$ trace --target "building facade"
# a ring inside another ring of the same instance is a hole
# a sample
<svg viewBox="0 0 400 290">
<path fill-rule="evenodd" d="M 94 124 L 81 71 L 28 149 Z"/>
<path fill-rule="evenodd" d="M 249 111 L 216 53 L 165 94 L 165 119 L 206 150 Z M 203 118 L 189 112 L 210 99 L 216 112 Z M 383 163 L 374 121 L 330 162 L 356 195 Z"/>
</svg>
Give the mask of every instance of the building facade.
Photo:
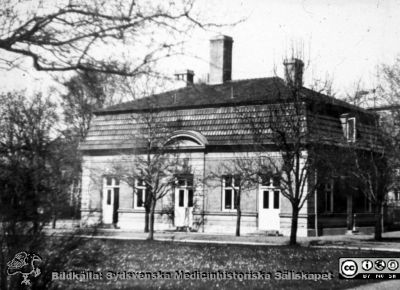
<svg viewBox="0 0 400 290">
<path fill-rule="evenodd" d="M 239 162 L 256 163 L 259 159 L 276 160 L 278 164 L 283 152 L 273 139 L 271 123 L 278 119 L 282 130 L 290 130 L 284 121 L 290 116 L 295 116 L 297 124 L 301 124 L 301 132 L 306 132 L 313 142 L 319 142 L 333 150 L 336 160 L 348 142 L 355 142 L 366 149 L 373 132 L 374 113 L 302 87 L 303 64 L 300 60 L 293 59 L 285 62 L 285 80 L 277 77 L 231 81 L 232 53 L 233 40 L 225 35 L 210 40 L 210 69 L 209 84 L 193 84 L 193 71 L 188 71 L 179 77 L 188 83 L 184 88 L 113 106 L 97 112 L 86 139 L 80 146 L 83 156 L 82 201 L 82 223 L 87 224 L 97 224 L 114 225 L 122 229 L 144 230 L 147 182 L 136 175 L 134 179 L 124 178 L 118 168 L 133 166 L 140 167 L 137 161 L 140 156 L 146 157 L 145 149 L 150 139 L 142 134 L 149 128 L 157 131 L 158 144 L 165 149 L 162 153 L 182 162 L 175 164 L 176 172 L 169 171 L 161 180 L 169 180 L 168 192 L 157 202 L 155 230 L 173 230 L 187 228 L 195 231 L 221 233 L 235 233 L 237 217 L 236 196 L 240 191 L 241 225 L 242 233 L 271 231 L 289 235 L 292 215 L 292 208 L 288 199 L 283 196 L 279 170 L 272 172 L 260 172 L 258 181 L 243 183 L 245 176 L 237 168 Z M 299 214 L 298 236 L 304 236 L 346 232 L 355 226 L 363 228 L 374 224 L 371 206 L 363 194 L 354 189 L 350 180 L 338 170 L 317 187 L 307 199 Z M 315 181 L 311 179 L 305 183 L 305 190 Z"/>
</svg>

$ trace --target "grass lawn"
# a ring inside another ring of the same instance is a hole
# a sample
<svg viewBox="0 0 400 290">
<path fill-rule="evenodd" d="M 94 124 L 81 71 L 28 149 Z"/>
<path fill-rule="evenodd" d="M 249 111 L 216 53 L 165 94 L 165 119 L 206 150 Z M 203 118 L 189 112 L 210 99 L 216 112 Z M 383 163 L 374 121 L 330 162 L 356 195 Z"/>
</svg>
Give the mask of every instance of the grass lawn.
<svg viewBox="0 0 400 290">
<path fill-rule="evenodd" d="M 69 253 L 70 264 L 59 270 L 70 270 L 79 271 L 86 270 L 103 272 L 103 279 L 98 281 L 54 281 L 58 289 L 184 289 L 255 289 L 259 288 L 270 289 L 344 289 L 366 283 L 366 281 L 359 280 L 351 281 L 338 279 L 338 257 L 386 257 L 397 256 L 393 253 L 330 249 L 319 249 L 299 247 L 276 246 L 241 246 L 227 245 L 189 244 L 166 242 L 132 241 L 98 240 L 86 240 L 81 247 Z M 206 272 L 219 270 L 247 272 L 263 271 L 272 273 L 270 280 L 235 280 L 231 279 L 219 280 L 189 280 L 169 279 L 140 280 L 136 279 L 112 281 L 105 278 L 107 271 L 119 272 L 128 271 L 172 271 L 174 275 L 178 270 L 189 271 L 197 270 Z M 273 278 L 276 272 L 286 270 L 313 272 L 332 272 L 334 277 L 330 280 L 325 281 L 295 280 L 278 280 Z"/>
</svg>

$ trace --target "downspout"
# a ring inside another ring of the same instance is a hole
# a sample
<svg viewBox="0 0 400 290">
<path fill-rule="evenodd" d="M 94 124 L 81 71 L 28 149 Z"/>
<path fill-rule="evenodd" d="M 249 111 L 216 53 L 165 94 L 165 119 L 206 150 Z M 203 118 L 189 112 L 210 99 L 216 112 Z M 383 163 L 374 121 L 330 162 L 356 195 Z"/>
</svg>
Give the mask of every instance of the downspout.
<svg viewBox="0 0 400 290">
<path fill-rule="evenodd" d="M 317 213 L 318 215 L 317 204 L 318 206 L 317 199 L 317 172 L 315 172 L 315 182 L 314 199 L 314 209 L 315 219 L 314 217 L 315 223 L 315 236 L 318 237 L 318 218 Z"/>
<path fill-rule="evenodd" d="M 206 171 L 206 150 L 205 148 L 203 155 L 203 202 L 202 207 L 203 207 L 201 216 L 202 218 L 202 231 L 204 234 L 205 226 L 205 191 L 206 185 L 205 187 L 206 174 L 205 169 Z"/>
</svg>

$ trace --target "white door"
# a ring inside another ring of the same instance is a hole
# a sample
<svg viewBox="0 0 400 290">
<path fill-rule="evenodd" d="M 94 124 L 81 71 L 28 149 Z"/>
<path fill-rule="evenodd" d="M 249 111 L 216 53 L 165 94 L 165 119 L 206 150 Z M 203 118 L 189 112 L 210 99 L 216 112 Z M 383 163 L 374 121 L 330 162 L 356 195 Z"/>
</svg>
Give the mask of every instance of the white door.
<svg viewBox="0 0 400 290">
<path fill-rule="evenodd" d="M 265 188 L 261 187 L 259 197 L 259 230 L 275 230 L 280 231 L 280 219 L 279 215 L 280 211 L 280 192 L 278 189 L 270 188 Z"/>
<path fill-rule="evenodd" d="M 103 224 L 116 224 L 118 221 L 119 196 L 119 180 L 115 178 L 106 177 L 108 178 L 104 178 L 103 185 L 103 190 L 102 213 Z"/>
<path fill-rule="evenodd" d="M 103 223 L 106 224 L 111 224 L 113 221 L 114 195 L 114 190 L 111 188 L 106 188 L 105 190 L 104 188 L 103 199 Z"/>
<path fill-rule="evenodd" d="M 175 191 L 175 227 L 192 227 L 193 204 L 193 188 L 188 188 L 178 187 Z"/>
</svg>

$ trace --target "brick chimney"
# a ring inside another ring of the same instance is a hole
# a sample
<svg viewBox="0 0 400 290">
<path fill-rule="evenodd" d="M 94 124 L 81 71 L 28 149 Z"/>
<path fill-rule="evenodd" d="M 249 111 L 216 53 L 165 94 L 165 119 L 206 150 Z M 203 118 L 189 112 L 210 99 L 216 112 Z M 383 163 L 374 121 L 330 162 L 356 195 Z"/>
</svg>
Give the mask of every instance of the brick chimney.
<svg viewBox="0 0 400 290">
<path fill-rule="evenodd" d="M 181 80 L 185 82 L 187 86 L 192 85 L 194 82 L 194 72 L 191 70 L 186 70 L 179 72 L 175 72 L 175 76 L 176 80 Z"/>
<path fill-rule="evenodd" d="M 298 88 L 302 87 L 303 83 L 303 72 L 304 64 L 302 60 L 294 58 L 287 60 L 284 61 L 284 63 L 285 79 L 287 84 L 290 86 L 296 87 Z"/>
<path fill-rule="evenodd" d="M 227 81 L 231 81 L 232 67 L 232 48 L 233 40 L 231 37 L 223 35 L 218 35 L 210 40 L 210 63 L 209 80 L 209 84 L 221 84 Z"/>
</svg>

